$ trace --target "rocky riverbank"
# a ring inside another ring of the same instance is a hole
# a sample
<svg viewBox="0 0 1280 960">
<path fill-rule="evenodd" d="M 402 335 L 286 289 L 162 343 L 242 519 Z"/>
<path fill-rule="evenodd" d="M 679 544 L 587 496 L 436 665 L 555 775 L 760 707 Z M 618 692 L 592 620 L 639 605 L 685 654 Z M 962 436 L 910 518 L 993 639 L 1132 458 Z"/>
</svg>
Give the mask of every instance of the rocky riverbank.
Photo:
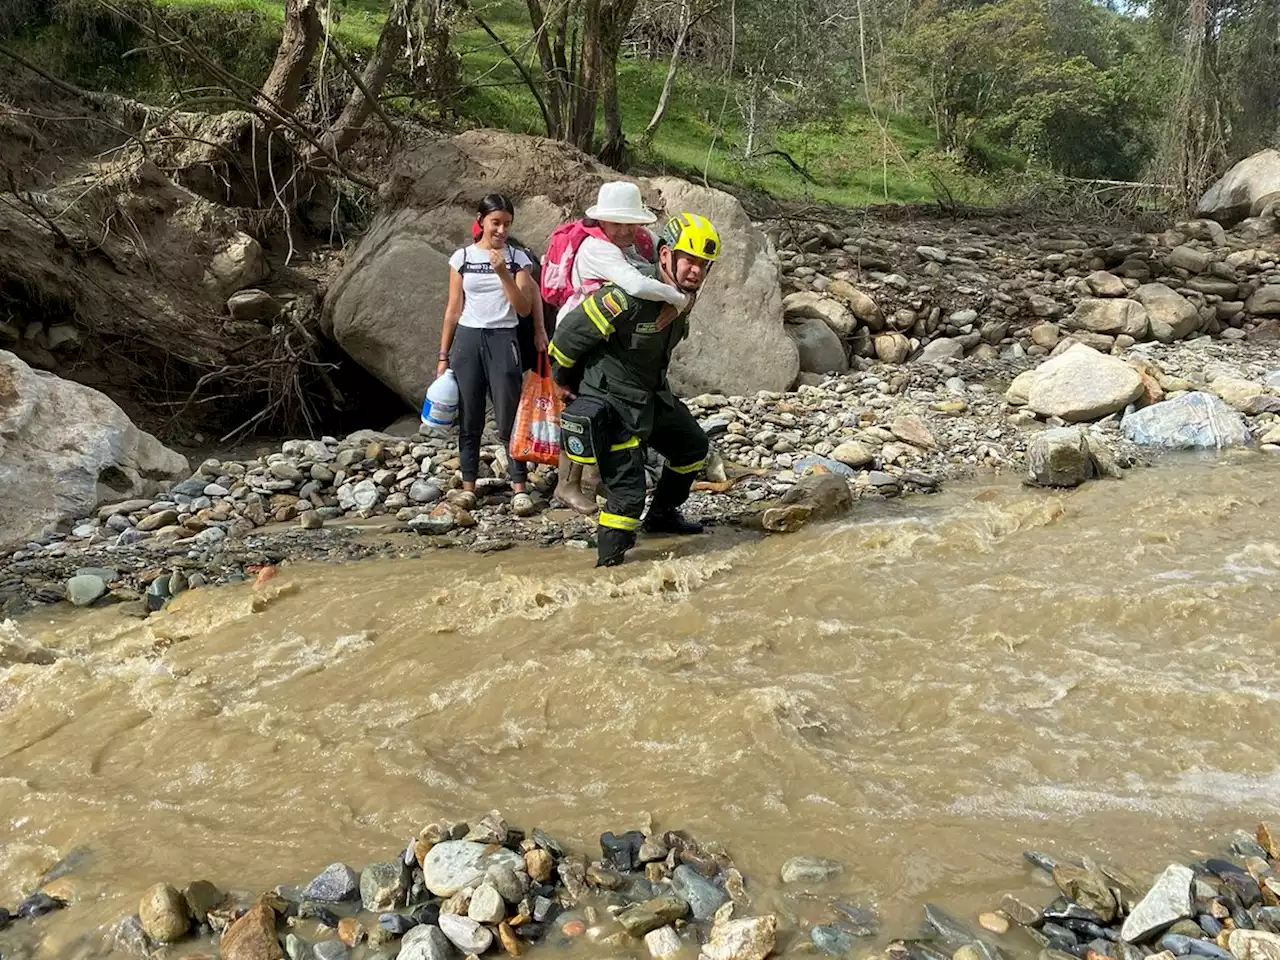
<svg viewBox="0 0 1280 960">
<path fill-rule="evenodd" d="M 1028 448 L 1050 426 L 1084 428 L 1104 462 L 1067 479 L 1026 474 L 1029 481 L 1065 486 L 1147 462 L 1161 446 L 1207 447 L 1254 443 L 1264 452 L 1280 451 L 1280 343 L 1236 343 L 1204 337 L 1184 343 L 1135 345 L 1116 358 L 1079 345 L 1047 361 L 1031 356 L 963 359 L 895 365 L 857 359 L 855 370 L 785 394 L 763 393 L 750 397 L 696 396 L 688 402 L 713 440 L 714 451 L 688 509 L 705 522 L 786 533 L 811 520 L 845 513 L 857 499 L 934 492 L 947 480 L 1024 471 Z M 493 444 L 485 454 L 477 509 L 459 503 L 456 447 L 451 438 L 421 436 L 412 423 L 405 430 L 283 442 L 278 452 L 245 460 L 205 460 L 186 478 L 158 496 L 111 503 L 0 558 L 0 614 L 16 615 L 49 603 L 128 604 L 128 610 L 145 616 L 185 589 L 267 576 L 278 563 L 417 556 L 430 549 L 458 548 L 487 553 L 520 544 L 589 547 L 594 523 L 549 503 L 555 475 L 545 468 L 534 472 L 536 514 L 525 519 L 511 514 L 504 450 Z M 1202 395 L 1222 407 L 1205 411 L 1208 434 L 1183 442 L 1186 422 L 1135 432 L 1129 411 L 1177 412 L 1183 398 Z M 833 502 L 807 487 L 810 474 L 840 477 L 848 490 Z"/>
<path fill-rule="evenodd" d="M 762 960 L 771 955 L 882 956 L 889 960 L 994 960 L 1038 954 L 1041 960 L 1168 960 L 1186 956 L 1222 960 L 1276 960 L 1280 955 L 1280 842 L 1269 824 L 1238 833 L 1213 857 L 1169 865 L 1153 879 L 1085 857 L 1054 856 L 1031 850 L 1023 855 L 1032 868 L 1046 872 L 1059 893 L 1044 906 L 1008 894 L 972 919 L 956 917 L 940 904 L 925 904 L 920 932 L 885 930 L 873 904 L 849 899 L 835 891 L 846 865 L 819 856 L 793 855 L 773 879 L 748 882 L 727 851 L 681 831 L 635 830 L 601 835 L 598 854 L 572 851 L 539 828 L 526 834 L 494 811 L 474 823 L 430 824 L 393 856 L 358 869 L 334 862 L 303 886 L 279 886 L 267 893 L 223 892 L 207 880 L 156 883 L 142 894 L 136 914 L 122 919 L 105 945 L 100 934 L 83 938 L 75 959 L 112 947 L 119 955 L 152 958 L 207 948 L 226 960 L 436 960 L 492 954 L 519 957 L 538 947 L 564 949 L 581 942 L 592 956 L 647 954 L 655 960 L 697 956 L 703 960 Z M 74 857 L 53 869 L 14 917 L 0 909 L 0 930 L 17 922 L 21 938 L 11 960 L 23 960 L 38 939 L 40 916 L 66 905 Z"/>
<path fill-rule="evenodd" d="M 1229 231 L 1212 220 L 1185 221 L 1157 233 L 1103 225 L 1045 225 L 1032 229 L 1023 221 L 992 216 L 978 220 L 870 219 L 837 227 L 819 223 L 771 222 L 764 227 L 780 250 L 787 331 L 799 347 L 801 372 L 811 374 L 846 369 L 845 354 L 901 363 L 912 357 L 948 360 L 970 355 L 985 359 L 1048 356 L 1068 337 L 1104 352 L 1150 341 L 1169 343 L 1206 334 L 1227 340 L 1276 342 L 1280 337 L 1280 273 L 1277 250 L 1280 203 L 1272 203 Z"/>
</svg>

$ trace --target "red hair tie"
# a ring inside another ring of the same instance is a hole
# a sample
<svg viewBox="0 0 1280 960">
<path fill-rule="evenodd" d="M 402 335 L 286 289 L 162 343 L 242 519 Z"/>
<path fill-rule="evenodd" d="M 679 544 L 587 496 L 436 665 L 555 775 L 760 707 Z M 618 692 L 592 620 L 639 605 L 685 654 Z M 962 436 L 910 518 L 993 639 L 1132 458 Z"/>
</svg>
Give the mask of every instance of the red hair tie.
<svg viewBox="0 0 1280 960">
<path fill-rule="evenodd" d="M 480 222 L 478 220 L 473 223 L 471 231 L 473 240 L 479 240 L 483 234 L 483 230 Z"/>
</svg>

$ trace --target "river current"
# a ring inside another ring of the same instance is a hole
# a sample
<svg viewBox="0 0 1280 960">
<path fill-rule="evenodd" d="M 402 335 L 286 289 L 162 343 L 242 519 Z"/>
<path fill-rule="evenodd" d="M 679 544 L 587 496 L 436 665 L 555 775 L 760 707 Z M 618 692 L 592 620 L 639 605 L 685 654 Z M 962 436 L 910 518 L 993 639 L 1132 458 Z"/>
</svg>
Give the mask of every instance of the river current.
<svg viewBox="0 0 1280 960">
<path fill-rule="evenodd" d="M 499 811 L 595 854 L 599 832 L 653 824 L 724 844 L 743 871 L 758 904 L 798 915 L 821 910 L 787 895 L 775 878 L 789 856 L 819 853 L 847 866 L 832 890 L 879 908 L 887 935 L 913 933 L 926 899 L 970 916 L 1008 891 L 1048 900 L 1022 849 L 1093 855 L 1141 875 L 1195 850 L 1221 849 L 1225 836 L 1275 811 L 1280 783 L 1280 458 L 1241 454 L 1212 461 L 1178 461 L 1064 494 L 1025 490 L 1006 480 L 952 487 L 941 496 L 858 506 L 851 520 L 752 543 L 712 536 L 668 556 L 662 543 L 637 552 L 638 563 L 595 572 L 589 551 L 531 548 L 482 557 L 442 551 L 417 560 L 288 567 L 264 584 L 191 591 L 145 622 L 109 608 L 0 624 L 0 727 L 0 904 L 15 905 L 57 859 L 76 849 L 72 908 L 40 920 L 40 957 L 103 956 L 103 938 L 149 884 L 207 878 L 225 889 L 255 890 L 305 881 L 335 859 L 360 866 L 389 857 L 426 823 Z"/>
</svg>

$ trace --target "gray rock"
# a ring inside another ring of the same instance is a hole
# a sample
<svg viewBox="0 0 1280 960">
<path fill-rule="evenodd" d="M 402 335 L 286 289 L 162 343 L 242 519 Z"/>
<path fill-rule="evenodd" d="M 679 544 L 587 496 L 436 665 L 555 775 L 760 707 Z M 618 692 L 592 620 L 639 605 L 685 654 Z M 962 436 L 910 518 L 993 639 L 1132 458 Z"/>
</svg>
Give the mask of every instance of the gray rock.
<svg viewBox="0 0 1280 960">
<path fill-rule="evenodd" d="M 913 361 L 915 363 L 927 363 L 939 365 L 962 359 L 964 355 L 964 347 L 958 340 L 945 338 L 938 338 L 926 345 Z"/>
<path fill-rule="evenodd" d="M 304 899 L 322 902 L 342 902 L 360 899 L 360 888 L 361 878 L 352 868 L 342 862 L 336 862 L 330 865 L 310 882 L 303 893 Z"/>
<path fill-rule="evenodd" d="M 287 461 L 277 461 L 270 464 L 268 469 L 272 476 L 280 480 L 295 484 L 299 484 L 303 482 L 304 478 L 302 472 L 295 466 Z"/>
<path fill-rule="evenodd" d="M 80 574 L 70 578 L 66 585 L 68 598 L 75 606 L 87 606 L 104 595 L 108 587 L 101 577 L 93 574 Z"/>
<path fill-rule="evenodd" d="M 1199 313 L 1195 306 L 1180 294 L 1160 282 L 1140 285 L 1133 295 L 1146 309 L 1153 338 L 1167 343 L 1184 338 L 1197 331 L 1201 323 Z"/>
<path fill-rule="evenodd" d="M 150 955 L 152 948 L 152 943 L 144 929 L 140 919 L 136 914 L 123 919 L 116 929 L 114 941 L 115 947 L 119 952 L 140 958 L 145 958 Z M 5 910 L 2 915 L 7 918 L 8 914 Z"/>
<path fill-rule="evenodd" d="M 486 873 L 491 866 L 504 863 L 516 871 L 522 867 L 525 861 L 517 854 L 502 847 L 491 851 L 487 845 L 471 841 L 457 840 L 438 843 L 432 847 L 424 861 L 424 871 L 427 887 L 435 896 L 450 897 L 465 887 L 476 885 L 484 880 Z"/>
<path fill-rule="evenodd" d="M 1124 297 L 1127 291 L 1122 279 L 1107 271 L 1096 271 L 1086 276 L 1085 281 L 1089 288 L 1097 297 Z"/>
<path fill-rule="evenodd" d="M 783 307 L 788 323 L 810 318 L 823 321 L 837 337 L 846 337 L 852 334 L 857 324 L 857 316 L 839 300 L 807 291 L 800 291 L 783 298 Z"/>
<path fill-rule="evenodd" d="M 1027 447 L 1027 467 L 1025 479 L 1030 484 L 1046 487 L 1075 487 L 1095 477 L 1095 469 L 1084 432 L 1078 428 L 1064 428 L 1047 430 L 1033 437 Z"/>
<path fill-rule="evenodd" d="M 723 890 L 686 863 L 677 866 L 672 875 L 672 890 L 678 897 L 687 902 L 695 920 L 706 921 L 713 918 L 716 910 L 730 899 L 728 893 Z"/>
<path fill-rule="evenodd" d="M 183 496 L 194 497 L 202 495 L 207 482 L 203 477 L 196 476 L 182 481 L 171 488 L 170 493 Z"/>
<path fill-rule="evenodd" d="M 830 473 L 852 478 L 856 475 L 856 471 L 848 465 L 830 458 L 814 455 L 807 455 L 796 460 L 792 469 L 798 475 L 802 476 L 810 470 Z"/>
<path fill-rule="evenodd" d="M 911 344 L 907 337 L 900 333 L 881 333 L 874 338 L 873 343 L 876 357 L 884 363 L 897 364 L 904 363 L 911 351 Z"/>
<path fill-rule="evenodd" d="M 456 526 L 456 520 L 453 515 L 432 516 L 422 512 L 408 521 L 407 526 L 410 531 L 423 535 L 440 535 L 448 533 Z"/>
<path fill-rule="evenodd" d="M 227 308 L 231 319 L 242 321 L 267 322 L 277 318 L 283 309 L 283 304 L 266 292 L 256 289 L 246 289 L 233 294 L 227 301 Z"/>
<path fill-rule="evenodd" d="M 856 945 L 856 939 L 852 934 L 833 925 L 813 927 L 810 932 L 810 938 L 819 952 L 836 957 L 844 957 L 851 953 Z"/>
<path fill-rule="evenodd" d="M 368 510 L 377 505 L 381 498 L 381 493 L 375 483 L 369 479 L 365 479 L 356 484 L 352 489 L 351 496 L 354 507 L 359 510 Z"/>
<path fill-rule="evenodd" d="M 315 956 L 312 946 L 309 942 L 292 933 L 286 935 L 285 946 L 285 953 L 288 960 L 314 960 Z"/>
<path fill-rule="evenodd" d="M 1136 301 L 1122 298 L 1105 299 L 1085 299 L 1080 302 L 1071 316 L 1063 321 L 1062 326 L 1071 331 L 1084 331 L 1112 336 L 1127 335 L 1137 340 L 1145 340 L 1151 330 L 1146 308 Z"/>
<path fill-rule="evenodd" d="M 664 960 L 664 958 L 673 956 L 679 952 L 683 945 L 679 935 L 672 926 L 664 926 L 645 934 L 644 941 L 650 956 L 657 960 Z"/>
<path fill-rule="evenodd" d="M 832 519 L 845 515 L 852 509 L 853 499 L 847 483 L 841 476 L 830 473 L 815 473 L 802 477 L 782 498 L 780 506 L 766 510 L 762 517 L 762 526 L 774 532 L 790 532 L 806 523 Z"/>
<path fill-rule="evenodd" d="M 840 463 L 855 470 L 869 465 L 874 462 L 875 456 L 861 441 L 851 440 L 840 443 L 832 452 L 831 457 Z"/>
<path fill-rule="evenodd" d="M 1172 248 L 1168 256 L 1168 263 L 1172 266 L 1186 270 L 1193 274 L 1203 273 L 1208 269 L 1213 260 L 1212 253 L 1185 244 Z"/>
<path fill-rule="evenodd" d="M 701 956 L 709 960 L 764 960 L 776 947 L 777 918 L 773 915 L 731 920 L 713 927 L 709 941 L 702 947 Z"/>
<path fill-rule="evenodd" d="M 1280 316 L 1280 284 L 1273 283 L 1259 288 L 1247 299 L 1245 308 L 1247 312 L 1256 316 Z"/>
<path fill-rule="evenodd" d="M 360 874 L 360 894 L 364 908 L 372 912 L 380 912 L 404 905 L 409 883 L 409 874 L 400 860 L 395 860 L 371 864 Z"/>
<path fill-rule="evenodd" d="M 520 902 L 527 891 L 527 875 L 518 872 L 505 863 L 491 865 L 486 872 L 486 881 L 494 887 L 507 903 L 515 904 Z"/>
<path fill-rule="evenodd" d="M 421 925 L 409 930 L 402 939 L 399 960 L 451 960 L 457 956 L 449 940 L 437 925 Z"/>
<path fill-rule="evenodd" d="M 1130 441 L 1141 445 L 1175 449 L 1220 449 L 1252 443 L 1252 438 L 1243 418 L 1218 397 L 1208 393 L 1197 391 L 1155 404 L 1126 415 L 1121 424 L 1122 433 Z"/>
<path fill-rule="evenodd" d="M 789 859 L 782 867 L 781 878 L 784 883 L 793 884 L 802 883 L 815 884 L 825 882 L 843 873 L 843 865 L 837 861 L 818 857 L 799 856 Z"/>
<path fill-rule="evenodd" d="M 822 374 L 833 373 L 842 374 L 848 371 L 849 367 L 843 344 L 838 336 L 824 320 L 811 317 L 799 317 L 788 320 L 784 329 L 797 347 L 801 371 Z"/>
<path fill-rule="evenodd" d="M 1250 216 L 1254 203 L 1263 197 L 1280 190 L 1280 150 L 1266 149 L 1240 161 L 1206 191 L 1197 205 L 1197 215 L 1208 216 L 1226 226 L 1231 226 Z"/>
<path fill-rule="evenodd" d="M 1190 868 L 1179 864 L 1171 864 L 1161 875 L 1145 896 L 1134 907 L 1122 926 L 1121 937 L 1127 943 L 1137 943 L 1147 940 L 1179 920 L 1194 916 L 1192 893 L 1194 874 Z"/>
<path fill-rule="evenodd" d="M 466 955 L 481 955 L 493 944 L 493 935 L 491 931 L 470 918 L 448 914 L 442 914 L 439 919 L 439 927 L 445 937 Z"/>
<path fill-rule="evenodd" d="M 312 944 L 312 952 L 317 960 L 348 960 L 351 954 L 350 949 L 339 940 L 326 940 Z"/>
<path fill-rule="evenodd" d="M 0 392 L 4 397 L 0 412 L 0 547 L 15 545 L 37 536 L 46 524 L 74 521 L 93 515 L 101 503 L 154 495 L 161 481 L 189 474 L 186 459 L 162 446 L 154 437 L 139 430 L 119 406 L 97 390 L 33 369 L 16 355 L 0 349 Z"/>
<path fill-rule="evenodd" d="M 441 489 L 437 484 L 424 480 L 415 480 L 411 486 L 409 492 L 409 499 L 415 503 L 423 504 L 437 502 L 443 495 Z"/>
<path fill-rule="evenodd" d="M 684 900 L 675 896 L 663 896 L 630 906 L 617 915 L 617 919 L 629 935 L 639 938 L 656 929 L 671 924 L 687 915 L 689 911 L 689 904 Z"/>
<path fill-rule="evenodd" d="M 1099 352 L 1081 344 L 1077 344 L 1036 368 L 1027 393 L 1027 407 L 1043 417 L 1058 417 L 1070 423 L 1099 419 L 1123 409 L 1143 393 L 1143 381 L 1134 369 L 1119 359 Z"/>
<path fill-rule="evenodd" d="M 505 902 L 503 897 L 491 883 L 483 883 L 474 891 L 469 906 L 467 915 L 471 919 L 483 924 L 498 924 L 505 916 Z"/>
</svg>

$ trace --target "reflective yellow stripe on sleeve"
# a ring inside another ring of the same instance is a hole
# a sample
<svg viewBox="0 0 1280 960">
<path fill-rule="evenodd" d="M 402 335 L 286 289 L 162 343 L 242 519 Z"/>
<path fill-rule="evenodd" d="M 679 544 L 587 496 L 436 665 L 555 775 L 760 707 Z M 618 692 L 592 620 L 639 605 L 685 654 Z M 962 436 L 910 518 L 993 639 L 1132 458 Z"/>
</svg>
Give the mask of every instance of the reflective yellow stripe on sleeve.
<svg viewBox="0 0 1280 960">
<path fill-rule="evenodd" d="M 572 367 L 575 361 L 571 359 L 566 355 L 556 346 L 554 342 L 548 343 L 548 352 L 550 356 L 556 363 L 565 368 Z"/>
<path fill-rule="evenodd" d="M 687 465 L 676 466 L 670 463 L 666 464 L 667 468 L 678 474 L 687 474 L 696 472 L 704 466 L 706 461 L 703 459 Z"/>
<path fill-rule="evenodd" d="M 607 338 L 615 332 L 615 328 L 600 309 L 594 297 L 586 298 L 582 305 L 586 314 L 600 332 L 603 337 Z"/>
<path fill-rule="evenodd" d="M 602 511 L 599 515 L 599 526 L 630 532 L 635 531 L 639 526 L 640 522 L 639 518 L 633 518 Z"/>
<path fill-rule="evenodd" d="M 633 436 L 623 442 L 611 445 L 610 450 L 612 452 L 638 447 L 640 442 L 637 436 Z"/>
</svg>

